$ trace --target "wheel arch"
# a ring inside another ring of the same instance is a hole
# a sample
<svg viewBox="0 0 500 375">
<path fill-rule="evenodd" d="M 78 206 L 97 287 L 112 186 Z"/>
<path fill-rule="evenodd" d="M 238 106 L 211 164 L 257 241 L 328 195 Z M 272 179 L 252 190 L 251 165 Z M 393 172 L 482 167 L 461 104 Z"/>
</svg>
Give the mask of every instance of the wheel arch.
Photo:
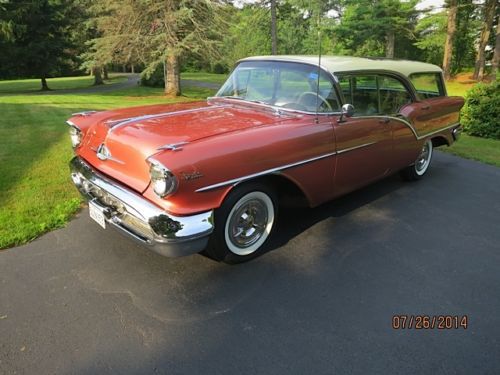
<svg viewBox="0 0 500 375">
<path fill-rule="evenodd" d="M 445 136 L 441 135 L 438 135 L 431 138 L 433 148 L 439 147 L 444 145 L 449 146 L 450 146 L 450 142 Z"/>
</svg>

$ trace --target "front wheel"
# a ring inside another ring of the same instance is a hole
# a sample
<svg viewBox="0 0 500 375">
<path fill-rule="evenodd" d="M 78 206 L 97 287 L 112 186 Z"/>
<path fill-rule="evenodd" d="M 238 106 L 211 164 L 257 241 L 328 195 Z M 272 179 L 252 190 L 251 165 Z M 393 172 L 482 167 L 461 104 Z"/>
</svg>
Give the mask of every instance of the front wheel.
<svg viewBox="0 0 500 375">
<path fill-rule="evenodd" d="M 278 209 L 275 193 L 269 187 L 259 184 L 248 184 L 237 188 L 229 194 L 221 206 L 215 213 L 215 228 L 206 251 L 207 255 L 214 259 L 232 264 L 245 262 L 258 256 L 266 251 L 266 245 L 275 227 Z"/>
<path fill-rule="evenodd" d="M 405 180 L 412 181 L 418 180 L 424 176 L 429 168 L 432 159 L 433 151 L 433 147 L 432 140 L 428 139 L 423 145 L 421 152 L 418 157 L 414 164 L 408 167 L 401 171 L 401 175 Z"/>
</svg>

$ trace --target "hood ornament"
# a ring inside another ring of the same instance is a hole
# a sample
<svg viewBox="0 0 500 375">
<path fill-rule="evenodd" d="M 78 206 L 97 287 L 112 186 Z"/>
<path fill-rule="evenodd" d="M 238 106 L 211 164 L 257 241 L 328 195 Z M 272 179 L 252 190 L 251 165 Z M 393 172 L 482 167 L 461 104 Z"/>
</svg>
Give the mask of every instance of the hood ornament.
<svg viewBox="0 0 500 375">
<path fill-rule="evenodd" d="M 168 144 L 164 145 L 159 147 L 157 150 L 167 150 L 178 151 L 182 150 L 183 146 L 189 143 L 190 142 L 178 142 L 180 143 Z"/>
<path fill-rule="evenodd" d="M 102 144 L 100 144 L 96 151 L 95 149 L 98 158 L 103 161 L 110 160 L 117 162 L 121 164 L 124 164 L 124 162 L 118 159 L 112 157 L 112 156 L 109 150 L 105 145 L 103 142 Z"/>
</svg>

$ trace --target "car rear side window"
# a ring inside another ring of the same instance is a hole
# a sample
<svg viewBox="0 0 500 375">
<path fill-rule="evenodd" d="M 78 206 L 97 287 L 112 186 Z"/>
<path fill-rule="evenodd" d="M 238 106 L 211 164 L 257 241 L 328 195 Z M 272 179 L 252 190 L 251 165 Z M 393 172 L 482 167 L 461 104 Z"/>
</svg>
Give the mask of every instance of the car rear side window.
<svg viewBox="0 0 500 375">
<path fill-rule="evenodd" d="M 440 73 L 415 73 L 410 75 L 410 79 L 416 90 L 418 98 L 421 100 L 437 97 L 445 96 L 444 86 L 442 80 Z"/>
<path fill-rule="evenodd" d="M 405 105 L 411 102 L 411 95 L 401 81 L 395 78 L 388 76 L 379 76 L 380 105 L 382 114 L 394 114 L 399 113 L 400 109 Z"/>
<path fill-rule="evenodd" d="M 380 74 L 366 74 L 365 73 L 343 76 L 339 76 L 339 82 L 345 101 L 353 105 L 355 109 L 355 115 L 360 116 L 365 116 L 386 114 L 388 115 L 398 113 L 402 106 L 411 102 L 412 98 L 409 92 L 403 83 L 399 80 L 391 76 Z"/>
</svg>

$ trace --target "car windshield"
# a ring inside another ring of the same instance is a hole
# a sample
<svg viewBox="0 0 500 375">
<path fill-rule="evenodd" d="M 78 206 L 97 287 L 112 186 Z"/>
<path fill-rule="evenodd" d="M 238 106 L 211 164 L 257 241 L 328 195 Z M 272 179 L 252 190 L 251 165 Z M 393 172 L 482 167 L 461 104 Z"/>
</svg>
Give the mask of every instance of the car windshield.
<svg viewBox="0 0 500 375">
<path fill-rule="evenodd" d="M 311 112 L 339 112 L 339 102 L 331 79 L 326 72 L 320 69 L 319 84 L 319 91 L 317 90 L 318 84 L 318 68 L 312 65 L 288 62 L 264 61 L 244 61 L 239 64 L 215 96 L 266 104 L 287 109 Z"/>
</svg>

